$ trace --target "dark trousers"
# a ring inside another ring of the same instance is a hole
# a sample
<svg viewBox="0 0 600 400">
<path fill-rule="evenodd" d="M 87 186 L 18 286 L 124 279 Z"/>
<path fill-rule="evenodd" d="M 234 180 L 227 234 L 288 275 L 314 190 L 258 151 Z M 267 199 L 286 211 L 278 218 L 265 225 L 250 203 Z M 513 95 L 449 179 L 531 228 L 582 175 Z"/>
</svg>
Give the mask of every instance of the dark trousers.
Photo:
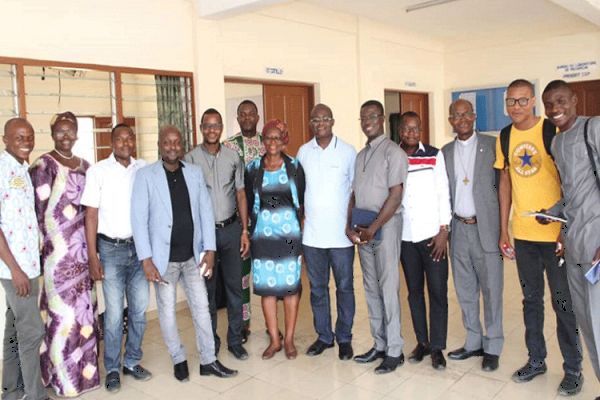
<svg viewBox="0 0 600 400">
<path fill-rule="evenodd" d="M 320 340 L 331 345 L 336 338 L 338 343 L 349 343 L 352 339 L 352 329 L 355 310 L 355 299 L 353 285 L 353 273 L 354 247 L 323 249 L 303 245 L 303 250 L 311 291 L 310 298 L 313 315 L 314 326 Z M 337 319 L 335 329 L 335 338 L 332 329 L 330 306 L 329 284 L 330 276 L 330 268 L 333 273 L 336 286 Z"/>
<path fill-rule="evenodd" d="M 216 228 L 216 242 L 217 246 L 215 267 L 212 277 L 206 282 L 213 333 L 217 339 L 217 310 L 216 293 L 217 281 L 221 278 L 225 292 L 227 301 L 228 326 L 227 339 L 228 346 L 232 346 L 241 344 L 242 318 L 242 262 L 240 254 L 240 242 L 241 228 L 240 224 L 236 221 L 222 228 Z"/>
<path fill-rule="evenodd" d="M 552 306 L 557 318 L 557 337 L 564 362 L 563 369 L 567 372 L 578 373 L 581 369 L 582 353 L 577 331 L 577 326 L 567 279 L 567 267 L 558 267 L 558 259 L 555 254 L 555 242 L 535 242 L 515 239 L 516 264 L 523 293 L 523 312 L 526 331 L 525 338 L 530 360 L 535 363 L 539 363 L 546 359 L 547 351 L 543 332 L 544 322 L 544 270 L 546 274 L 551 295 Z"/>
<path fill-rule="evenodd" d="M 431 239 L 427 239 L 420 242 L 412 242 L 402 241 L 401 260 L 409 294 L 408 299 L 416 338 L 419 343 L 429 343 L 434 351 L 445 349 L 447 336 L 448 316 L 447 284 L 448 278 L 448 258 L 435 262 L 431 256 L 431 247 L 427 246 Z M 429 302 L 429 324 L 430 332 L 428 335 L 427 315 L 424 290 L 425 278 L 427 283 Z"/>
</svg>

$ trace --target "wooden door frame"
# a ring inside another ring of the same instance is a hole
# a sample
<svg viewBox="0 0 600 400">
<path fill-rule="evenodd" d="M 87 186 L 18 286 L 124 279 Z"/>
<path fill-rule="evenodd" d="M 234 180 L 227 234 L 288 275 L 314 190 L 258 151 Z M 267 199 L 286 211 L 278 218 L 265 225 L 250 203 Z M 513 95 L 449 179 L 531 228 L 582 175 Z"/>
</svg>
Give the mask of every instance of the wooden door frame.
<svg viewBox="0 0 600 400">
<path fill-rule="evenodd" d="M 248 78 L 236 77 L 230 77 L 226 76 L 224 79 L 224 83 L 252 84 L 260 84 L 263 88 L 263 99 L 264 97 L 264 85 L 296 86 L 302 86 L 308 88 L 309 99 L 309 113 L 315 105 L 314 91 L 315 83 L 311 83 L 295 81 L 270 80 L 266 79 L 265 80 Z M 263 113 L 264 111 L 264 103 L 263 105 Z"/>
<path fill-rule="evenodd" d="M 432 138 L 431 131 L 432 124 L 431 121 L 431 106 L 430 108 L 432 93 L 427 91 L 414 91 L 406 90 L 391 88 L 384 88 L 384 100 L 385 98 L 385 92 L 393 92 L 398 94 L 398 99 L 400 102 L 400 94 L 404 93 L 408 94 L 427 95 L 427 107 L 428 115 L 427 122 L 428 130 L 427 134 L 428 136 L 428 140 L 430 143 Z M 400 111 L 402 115 L 402 110 L 400 110 Z M 391 137 L 391 131 L 390 134 Z M 423 116 L 418 116 L 421 117 Z"/>
</svg>

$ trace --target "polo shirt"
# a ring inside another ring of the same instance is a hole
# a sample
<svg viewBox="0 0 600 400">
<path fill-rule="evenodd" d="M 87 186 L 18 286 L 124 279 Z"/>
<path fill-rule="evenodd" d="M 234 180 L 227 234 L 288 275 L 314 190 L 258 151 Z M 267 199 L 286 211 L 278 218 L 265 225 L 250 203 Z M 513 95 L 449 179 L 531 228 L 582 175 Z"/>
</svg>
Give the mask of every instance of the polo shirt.
<svg viewBox="0 0 600 400">
<path fill-rule="evenodd" d="M 222 145 L 217 153 L 212 154 L 201 144 L 186 154 L 184 160 L 191 163 L 199 166 L 202 170 L 203 174 L 212 202 L 215 219 L 216 223 L 229 219 L 237 212 L 236 192 L 244 188 L 244 164 L 236 152 Z"/>
<path fill-rule="evenodd" d="M 0 228 L 5 237 L 9 248 L 20 268 L 30 279 L 38 277 L 40 273 L 40 237 L 35 208 L 34 191 L 28 170 L 29 166 L 27 162 L 20 163 L 11 155 L 4 150 L 0 155 Z M 10 268 L 0 259 L 0 279 L 12 279 Z"/>
<path fill-rule="evenodd" d="M 132 237 L 131 216 L 131 195 L 136 172 L 147 163 L 143 160 L 138 160 L 131 158 L 129 165 L 125 167 L 117 161 L 113 154 L 90 167 L 86 174 L 86 183 L 80 204 L 98 209 L 98 233 L 114 239 L 126 239 Z"/>
<path fill-rule="evenodd" d="M 449 186 L 443 153 L 437 148 L 420 143 L 417 151 L 408 157 L 409 166 L 402 205 L 403 225 L 402 240 L 416 243 L 432 237 L 438 234 L 441 225 L 449 225 L 452 217 L 451 212 Z"/>
<path fill-rule="evenodd" d="M 353 246 L 345 234 L 348 206 L 354 175 L 354 165 L 356 157 L 356 152 L 353 147 L 334 135 L 327 147 L 323 149 L 314 138 L 300 147 L 297 158 L 304 170 L 306 186 L 304 200 L 305 217 L 302 244 L 317 248 L 339 248 Z"/>
<path fill-rule="evenodd" d="M 355 165 L 353 188 L 355 199 L 355 207 L 372 211 L 379 212 L 388 196 L 390 188 L 406 182 L 408 166 L 408 159 L 406 153 L 394 142 L 382 134 L 368 143 L 357 155 Z M 394 213 L 400 213 L 401 206 Z"/>
</svg>

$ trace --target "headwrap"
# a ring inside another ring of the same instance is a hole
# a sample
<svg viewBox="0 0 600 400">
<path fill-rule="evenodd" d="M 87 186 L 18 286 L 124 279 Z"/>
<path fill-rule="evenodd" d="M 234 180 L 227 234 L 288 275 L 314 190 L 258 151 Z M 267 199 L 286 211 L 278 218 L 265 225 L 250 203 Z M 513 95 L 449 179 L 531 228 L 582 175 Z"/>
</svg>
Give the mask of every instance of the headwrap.
<svg viewBox="0 0 600 400">
<path fill-rule="evenodd" d="M 287 145 L 289 141 L 289 135 L 288 128 L 286 123 L 278 119 L 272 119 L 265 123 L 262 130 L 262 136 L 264 137 L 267 131 L 274 129 L 278 129 L 281 133 L 281 137 L 283 145 Z"/>
</svg>

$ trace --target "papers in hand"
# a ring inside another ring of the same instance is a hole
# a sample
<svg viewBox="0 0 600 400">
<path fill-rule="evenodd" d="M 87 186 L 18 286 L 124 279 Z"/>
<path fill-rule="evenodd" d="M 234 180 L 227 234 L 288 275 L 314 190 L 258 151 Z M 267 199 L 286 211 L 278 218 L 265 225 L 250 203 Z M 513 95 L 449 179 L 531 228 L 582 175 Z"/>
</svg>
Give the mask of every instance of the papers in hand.
<svg viewBox="0 0 600 400">
<path fill-rule="evenodd" d="M 595 262 L 585 275 L 586 279 L 592 284 L 596 284 L 600 279 L 600 260 L 596 261 Z"/>
<path fill-rule="evenodd" d="M 555 222 L 567 223 L 567 220 L 563 218 L 546 213 L 539 212 L 535 211 L 524 212 L 524 216 L 538 217 L 548 219 Z"/>
</svg>

